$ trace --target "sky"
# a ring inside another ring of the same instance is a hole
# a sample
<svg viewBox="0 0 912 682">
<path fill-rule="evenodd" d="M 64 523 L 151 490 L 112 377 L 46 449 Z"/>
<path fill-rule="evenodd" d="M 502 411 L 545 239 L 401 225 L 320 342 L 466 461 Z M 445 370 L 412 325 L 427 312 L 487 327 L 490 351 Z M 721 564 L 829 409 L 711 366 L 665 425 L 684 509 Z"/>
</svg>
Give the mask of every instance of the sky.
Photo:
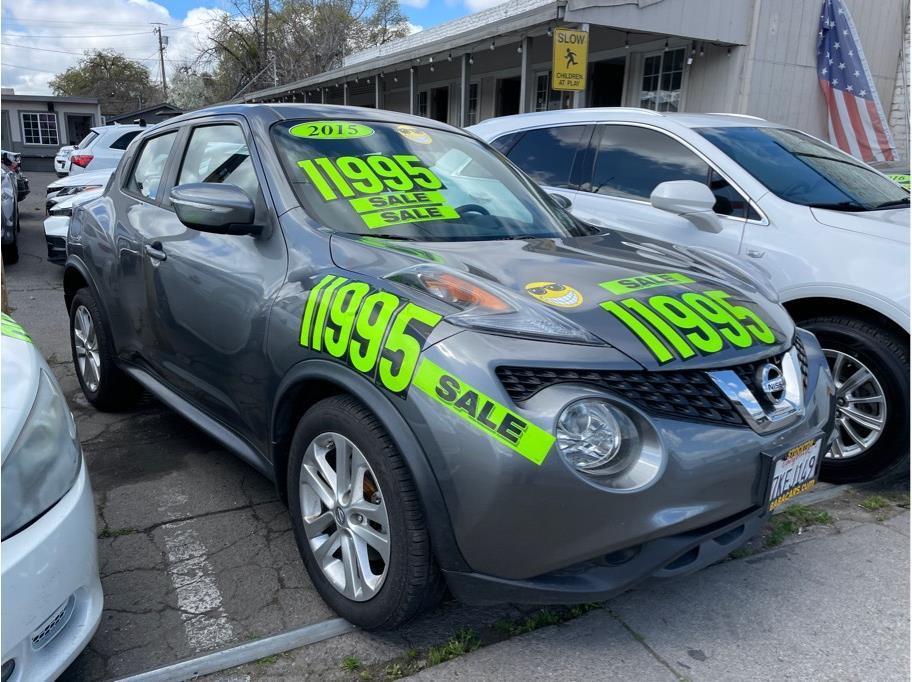
<svg viewBox="0 0 912 682">
<path fill-rule="evenodd" d="M 205 41 L 207 24 L 227 9 L 228 5 L 222 0 L 3 0 L 0 15 L 0 81 L 3 87 L 11 87 L 19 94 L 49 94 L 48 81 L 56 74 L 76 64 L 86 49 L 113 49 L 147 66 L 155 80 L 160 79 L 157 41 L 152 29 L 152 22 L 160 22 L 169 41 L 166 53 L 166 73 L 191 60 Z M 400 0 L 401 6 L 414 30 L 420 30 L 498 4 L 504 0 Z"/>
</svg>

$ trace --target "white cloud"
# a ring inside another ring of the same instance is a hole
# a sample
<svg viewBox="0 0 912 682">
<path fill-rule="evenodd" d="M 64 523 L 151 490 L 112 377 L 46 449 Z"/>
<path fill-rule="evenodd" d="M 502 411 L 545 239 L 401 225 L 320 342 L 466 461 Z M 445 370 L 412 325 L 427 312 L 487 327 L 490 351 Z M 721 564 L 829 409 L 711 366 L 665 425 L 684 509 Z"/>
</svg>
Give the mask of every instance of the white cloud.
<svg viewBox="0 0 912 682">
<path fill-rule="evenodd" d="M 428 3 L 428 0 L 400 0 L 400 4 L 420 9 L 422 9 L 426 7 Z"/>
<path fill-rule="evenodd" d="M 12 87 L 20 94 L 46 94 L 50 92 L 47 82 L 55 75 L 76 64 L 86 50 L 112 49 L 140 62 L 149 69 L 154 80 L 160 79 L 157 43 L 151 22 L 161 22 L 169 43 L 165 53 L 167 75 L 185 62 L 191 62 L 204 42 L 208 23 L 224 12 L 216 9 L 201 7 L 190 10 L 183 20 L 174 19 L 165 7 L 151 0 L 94 0 L 90 2 L 74 2 L 70 0 L 19 0 L 3 3 L 2 76 L 2 87 Z"/>
<path fill-rule="evenodd" d="M 506 0 L 465 0 L 465 4 L 467 8 L 474 12 L 486 9 L 504 3 Z"/>
<path fill-rule="evenodd" d="M 411 22 L 406 22 L 409 30 L 409 34 L 413 34 L 424 30 L 424 27 L 421 25 L 415 24 Z"/>
</svg>

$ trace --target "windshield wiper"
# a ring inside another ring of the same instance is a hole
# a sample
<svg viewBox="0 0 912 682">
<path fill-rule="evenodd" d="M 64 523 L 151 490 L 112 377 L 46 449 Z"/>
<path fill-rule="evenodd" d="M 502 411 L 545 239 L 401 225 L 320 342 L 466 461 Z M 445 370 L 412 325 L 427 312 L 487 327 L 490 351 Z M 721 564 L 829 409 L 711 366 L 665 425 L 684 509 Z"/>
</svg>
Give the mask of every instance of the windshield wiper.
<svg viewBox="0 0 912 682">
<path fill-rule="evenodd" d="M 901 199 L 893 200 L 882 203 L 874 206 L 872 210 L 886 209 L 887 208 L 904 206 L 910 204 L 910 199 L 908 196 Z"/>
<path fill-rule="evenodd" d="M 844 202 L 824 203 L 816 203 L 808 204 L 809 208 L 814 208 L 831 210 L 849 212 L 861 212 L 869 210 L 864 206 L 856 202 L 850 201 L 842 201 Z"/>
<path fill-rule="evenodd" d="M 418 241 L 413 238 L 401 235 L 380 233 L 376 234 L 350 233 L 344 233 L 351 236 L 358 237 L 366 237 L 370 238 L 394 240 L 407 241 Z"/>
</svg>

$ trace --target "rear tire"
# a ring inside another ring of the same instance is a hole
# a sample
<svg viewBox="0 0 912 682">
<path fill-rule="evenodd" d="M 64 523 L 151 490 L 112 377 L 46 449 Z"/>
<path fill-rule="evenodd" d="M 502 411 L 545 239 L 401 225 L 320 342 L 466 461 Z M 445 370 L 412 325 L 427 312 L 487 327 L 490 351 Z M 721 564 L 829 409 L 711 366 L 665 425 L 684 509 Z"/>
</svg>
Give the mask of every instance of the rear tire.
<svg viewBox="0 0 912 682">
<path fill-rule="evenodd" d="M 822 466 L 821 478 L 833 482 L 851 482 L 867 480 L 886 474 L 901 467 L 909 460 L 909 339 L 860 317 L 834 315 L 806 318 L 798 323 L 816 335 L 825 353 L 837 384 L 837 434 L 840 440 L 827 455 Z M 873 378 L 840 395 L 840 386 L 848 387 L 850 377 L 862 378 L 866 369 Z M 863 421 L 874 427 L 881 419 L 883 423 L 878 436 L 875 428 L 865 427 Z M 868 439 L 871 445 L 865 447 L 861 444 Z M 879 392 L 884 400 L 876 400 Z"/>
<path fill-rule="evenodd" d="M 142 389 L 116 365 L 114 348 L 107 331 L 108 327 L 94 296 L 88 288 L 82 288 L 74 295 L 70 308 L 70 335 L 72 356 L 77 377 L 86 399 L 100 411 L 118 411 L 133 406 Z"/>
<path fill-rule="evenodd" d="M 9 244 L 2 246 L 2 257 L 4 265 L 10 265 L 18 263 L 19 259 L 18 234 L 17 226 L 14 226 L 13 231 L 13 241 Z"/>
<path fill-rule="evenodd" d="M 318 402 L 300 419 L 292 441 L 288 467 L 287 489 L 296 540 L 308 574 L 325 602 L 340 616 L 366 630 L 392 629 L 438 604 L 445 586 L 434 560 L 417 490 L 402 456 L 377 418 L 359 402 L 350 396 L 334 396 Z M 336 470 L 353 472 L 354 485 L 345 486 L 346 473 L 336 478 Z M 388 559 L 384 563 L 381 550 L 385 536 Z M 378 540 L 357 545 L 361 538 L 378 536 Z M 346 564 L 345 542 L 350 542 L 348 553 L 350 561 Z"/>
</svg>

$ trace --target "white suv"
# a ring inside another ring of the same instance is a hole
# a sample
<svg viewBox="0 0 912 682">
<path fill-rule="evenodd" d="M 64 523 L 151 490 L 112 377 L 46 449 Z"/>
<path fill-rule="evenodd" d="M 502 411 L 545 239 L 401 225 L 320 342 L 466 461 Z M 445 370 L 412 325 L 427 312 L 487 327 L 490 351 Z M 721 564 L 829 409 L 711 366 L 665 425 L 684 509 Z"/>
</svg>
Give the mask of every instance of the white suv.
<svg viewBox="0 0 912 682">
<path fill-rule="evenodd" d="M 116 167 L 120 159 L 134 137 L 144 130 L 146 126 L 130 125 L 95 126 L 70 152 L 68 160 L 69 165 L 68 174 L 75 175 L 84 172 Z"/>
<path fill-rule="evenodd" d="M 605 108 L 544 112 L 491 119 L 469 129 L 494 146 L 578 216 L 590 224 L 633 232 L 675 243 L 711 248 L 740 256 L 765 270 L 797 323 L 817 334 L 828 356 L 838 391 L 837 438 L 824 465 L 824 475 L 835 481 L 862 480 L 886 471 L 907 458 L 909 445 L 909 269 L 910 215 L 908 192 L 872 168 L 805 133 L 753 117 L 721 114 L 668 114 L 639 109 Z"/>
</svg>

